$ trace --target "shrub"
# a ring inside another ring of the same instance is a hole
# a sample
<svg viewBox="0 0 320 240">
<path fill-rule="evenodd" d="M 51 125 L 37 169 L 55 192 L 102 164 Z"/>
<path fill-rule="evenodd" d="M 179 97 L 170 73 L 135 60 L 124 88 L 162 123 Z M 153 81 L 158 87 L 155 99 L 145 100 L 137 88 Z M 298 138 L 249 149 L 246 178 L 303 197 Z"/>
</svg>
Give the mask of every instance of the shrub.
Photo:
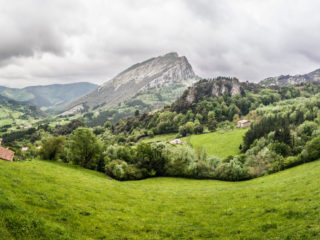
<svg viewBox="0 0 320 240">
<path fill-rule="evenodd" d="M 299 156 L 290 156 L 284 159 L 283 166 L 285 169 L 288 168 L 296 166 L 302 163 L 302 160 L 301 155 L 297 155 Z"/>
<path fill-rule="evenodd" d="M 60 136 L 58 137 L 54 137 L 50 139 L 47 140 L 43 145 L 40 152 L 40 155 L 43 159 L 48 160 L 53 160 L 57 161 L 59 159 L 59 155 L 63 153 L 64 151 L 64 146 L 66 142 L 66 138 L 64 136 Z"/>
<path fill-rule="evenodd" d="M 302 155 L 303 161 L 308 162 L 308 161 L 312 161 L 317 159 L 320 158 L 320 136 L 317 136 L 306 144 L 305 150 L 302 151 Z"/>
<path fill-rule="evenodd" d="M 204 128 L 203 127 L 201 124 L 198 124 L 194 126 L 194 133 L 197 134 L 203 133 Z"/>
<path fill-rule="evenodd" d="M 82 127 L 84 126 L 83 122 L 80 121 L 80 120 L 74 119 L 76 120 L 73 120 L 69 123 L 65 125 L 61 126 L 58 126 L 56 130 L 55 131 L 55 135 L 66 135 L 70 134 L 76 129 L 80 127 Z"/>
<path fill-rule="evenodd" d="M 289 155 L 291 151 L 291 148 L 286 144 L 285 143 L 276 141 L 272 144 L 271 145 L 271 150 L 280 155 L 285 157 Z"/>
<path fill-rule="evenodd" d="M 192 166 L 195 161 L 196 157 L 195 153 L 194 153 L 193 149 L 187 146 L 179 146 L 172 148 L 168 153 L 168 157 L 169 161 L 166 165 L 166 175 L 171 176 L 191 176 L 190 172 L 191 172 L 190 166 Z"/>
<path fill-rule="evenodd" d="M 91 130 L 86 128 L 77 128 L 74 132 L 70 137 L 69 144 L 69 151 L 68 156 L 73 163 L 80 166 L 91 169 L 97 169 L 98 164 L 102 157 L 102 148 L 101 144 Z"/>
<path fill-rule="evenodd" d="M 117 159 L 119 160 L 114 160 L 106 164 L 105 169 L 106 174 L 118 180 L 127 180 L 128 178 L 128 164 L 124 161 Z"/>
<path fill-rule="evenodd" d="M 168 159 L 163 150 L 165 147 L 165 145 L 161 143 L 149 144 L 145 143 L 141 143 L 137 145 L 136 154 L 136 166 L 141 169 L 145 169 L 147 173 L 147 175 L 152 176 L 161 176 L 165 174 L 165 167 L 168 161 Z"/>
<path fill-rule="evenodd" d="M 153 137 L 154 137 L 154 133 L 153 130 L 149 130 L 147 133 L 148 136 Z"/>
<path fill-rule="evenodd" d="M 302 135 L 311 136 L 313 132 L 313 131 L 318 129 L 318 125 L 314 122 L 306 121 L 304 123 L 300 125 L 297 129 L 297 131 L 300 137 Z"/>
<path fill-rule="evenodd" d="M 201 160 L 202 161 L 198 161 L 192 166 L 192 170 L 191 171 L 192 177 L 199 178 L 213 178 L 215 175 L 215 170 L 213 166 L 211 165 L 209 161 Z"/>
<path fill-rule="evenodd" d="M 190 134 L 194 133 L 194 123 L 192 122 L 188 122 L 184 125 L 179 127 L 179 132 L 181 136 L 188 136 L 186 135 Z"/>
<path fill-rule="evenodd" d="M 93 133 L 96 135 L 98 135 L 102 134 L 105 130 L 103 127 L 99 126 L 98 126 L 93 129 Z"/>
<path fill-rule="evenodd" d="M 234 157 L 236 158 L 233 158 L 227 162 L 223 161 L 222 163 L 218 165 L 215 171 L 216 175 L 217 178 L 222 180 L 237 181 L 247 179 L 249 178 L 248 169 L 243 165 L 242 160 L 241 158 L 241 161 L 238 157 Z"/>
<path fill-rule="evenodd" d="M 265 147 L 255 155 L 247 155 L 247 164 L 249 167 L 249 172 L 250 176 L 254 177 L 258 177 L 263 175 L 267 173 L 270 168 L 272 168 L 272 164 L 278 155 L 275 152 L 271 151 L 266 147 Z"/>
</svg>

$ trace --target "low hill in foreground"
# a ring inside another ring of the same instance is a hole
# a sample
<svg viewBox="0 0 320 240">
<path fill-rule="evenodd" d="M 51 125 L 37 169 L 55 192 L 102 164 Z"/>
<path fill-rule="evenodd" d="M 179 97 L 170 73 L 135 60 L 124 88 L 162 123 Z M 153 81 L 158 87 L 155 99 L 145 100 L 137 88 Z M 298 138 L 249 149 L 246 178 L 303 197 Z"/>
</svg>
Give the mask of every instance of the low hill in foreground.
<svg viewBox="0 0 320 240">
<path fill-rule="evenodd" d="M 62 164 L 41 161 L 7 162 L 0 161 L 0 239 L 118 239 L 319 239 L 320 235 L 319 221 L 320 195 L 319 187 L 320 161 L 313 162 L 278 173 L 254 180 L 234 183 L 209 180 L 196 180 L 172 178 L 155 178 L 141 181 L 121 182 L 111 180 L 99 173 Z"/>
</svg>

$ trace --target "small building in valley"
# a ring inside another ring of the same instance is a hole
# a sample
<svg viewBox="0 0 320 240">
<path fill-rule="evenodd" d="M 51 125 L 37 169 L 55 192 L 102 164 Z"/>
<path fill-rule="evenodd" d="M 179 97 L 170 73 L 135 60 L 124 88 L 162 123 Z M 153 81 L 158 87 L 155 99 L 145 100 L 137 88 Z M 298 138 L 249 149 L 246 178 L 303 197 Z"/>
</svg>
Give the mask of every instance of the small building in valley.
<svg viewBox="0 0 320 240">
<path fill-rule="evenodd" d="M 251 122 L 248 120 L 240 120 L 240 122 L 239 120 L 237 124 L 239 128 L 240 126 L 242 128 L 251 126 Z"/>
<path fill-rule="evenodd" d="M 25 152 L 29 150 L 29 148 L 27 147 L 23 147 L 22 146 L 21 151 Z"/>
<path fill-rule="evenodd" d="M 14 154 L 16 154 L 12 151 L 6 148 L 0 146 L 0 160 L 13 161 L 14 157 Z"/>
<path fill-rule="evenodd" d="M 175 139 L 169 142 L 172 144 L 182 144 L 182 141 L 179 139 Z"/>
</svg>

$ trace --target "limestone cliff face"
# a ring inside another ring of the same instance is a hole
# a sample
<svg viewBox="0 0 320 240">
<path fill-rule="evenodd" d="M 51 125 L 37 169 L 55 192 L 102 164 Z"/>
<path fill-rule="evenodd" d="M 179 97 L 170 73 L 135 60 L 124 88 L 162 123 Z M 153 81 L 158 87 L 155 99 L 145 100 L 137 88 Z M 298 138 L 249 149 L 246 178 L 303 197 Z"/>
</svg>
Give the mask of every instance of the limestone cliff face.
<svg viewBox="0 0 320 240">
<path fill-rule="evenodd" d="M 145 83 L 142 88 L 139 89 L 139 91 L 154 88 L 158 88 L 172 83 L 185 81 L 197 78 L 191 67 L 186 57 L 179 57 L 177 53 L 168 53 L 166 55 L 148 60 L 142 63 L 133 66 L 125 71 L 121 73 L 112 80 L 113 86 L 117 89 L 122 85 L 129 81 L 128 80 L 132 81 L 136 84 Z M 107 86 L 110 84 L 107 83 L 103 86 Z"/>
<path fill-rule="evenodd" d="M 168 53 L 168 54 L 147 60 L 141 63 L 135 64 L 119 74 L 115 77 L 98 88 L 98 89 L 83 97 L 64 106 L 65 110 L 68 110 L 78 105 L 85 105 L 91 108 L 98 106 L 114 106 L 132 97 L 142 91 L 154 88 L 160 88 L 163 86 L 167 86 L 173 83 L 181 82 L 187 86 L 189 86 L 198 79 L 193 70 L 186 57 L 179 57 L 177 53 Z"/>
<path fill-rule="evenodd" d="M 233 97 L 236 95 L 241 93 L 240 87 L 240 83 L 238 79 L 234 78 L 230 79 L 223 79 L 215 81 L 212 82 L 212 96 L 218 97 L 226 93 Z"/>
<path fill-rule="evenodd" d="M 189 103 L 193 102 L 197 99 L 199 99 L 205 96 L 208 97 L 218 97 L 224 94 L 227 94 L 233 97 L 239 94 L 241 94 L 242 91 L 241 84 L 238 79 L 234 78 L 224 78 L 220 77 L 220 78 L 209 80 L 204 80 L 200 81 L 196 84 L 188 89 L 184 95 L 185 100 Z"/>
<path fill-rule="evenodd" d="M 273 86 L 277 85 L 279 86 L 292 85 L 310 82 L 319 82 L 320 80 L 320 69 L 318 69 L 310 73 L 302 75 L 297 75 L 293 76 L 287 75 L 283 75 L 276 77 L 271 77 L 263 80 L 259 83 L 263 86 Z"/>
</svg>

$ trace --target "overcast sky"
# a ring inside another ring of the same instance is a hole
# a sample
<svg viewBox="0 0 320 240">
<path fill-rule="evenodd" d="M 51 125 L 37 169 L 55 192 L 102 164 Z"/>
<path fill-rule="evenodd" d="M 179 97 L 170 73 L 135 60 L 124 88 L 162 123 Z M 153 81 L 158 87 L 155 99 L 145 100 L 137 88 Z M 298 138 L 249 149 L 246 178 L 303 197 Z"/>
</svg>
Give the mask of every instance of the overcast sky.
<svg viewBox="0 0 320 240">
<path fill-rule="evenodd" d="M 235 76 L 241 80 L 258 81 L 267 77 L 283 74 L 307 73 L 320 67 L 320 0 L 314 0 L 145 0 L 0 0 L 0 85 L 15 87 L 84 81 L 103 83 L 131 65 L 146 59 L 174 51 L 187 57 L 197 75 L 202 77 Z"/>
</svg>

